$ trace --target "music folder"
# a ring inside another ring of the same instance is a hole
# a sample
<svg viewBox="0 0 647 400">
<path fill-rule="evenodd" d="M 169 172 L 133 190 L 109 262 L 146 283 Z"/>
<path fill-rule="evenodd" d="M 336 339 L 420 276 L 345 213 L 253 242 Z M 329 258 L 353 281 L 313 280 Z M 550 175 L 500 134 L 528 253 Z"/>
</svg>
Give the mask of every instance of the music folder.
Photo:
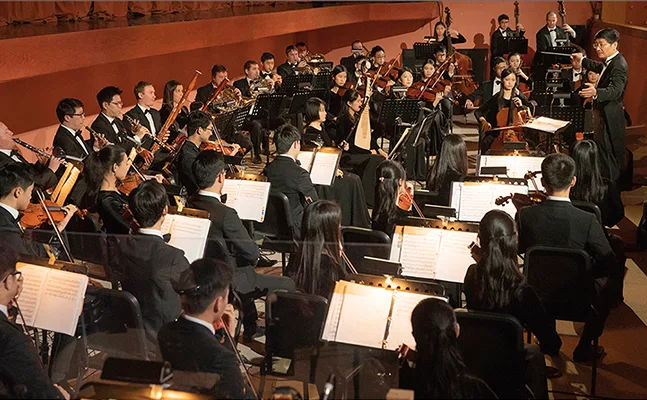
<svg viewBox="0 0 647 400">
<path fill-rule="evenodd" d="M 262 223 L 264 219 L 271 186 L 269 182 L 264 182 L 240 179 L 226 179 L 223 187 L 222 192 L 227 194 L 226 206 L 235 209 L 240 219 L 257 221 Z"/>
<path fill-rule="evenodd" d="M 28 326 L 65 334 L 72 336 L 76 332 L 77 323 L 83 307 L 83 303 L 89 279 L 87 275 L 80 274 L 37 265 L 20 262 L 15 266 L 23 275 L 23 287 L 18 302 L 22 316 L 18 314 L 18 320 Z"/>
<path fill-rule="evenodd" d="M 168 244 L 184 251 L 186 258 L 190 263 L 203 257 L 211 224 L 210 219 L 193 217 L 176 214 L 167 214 L 162 225 L 161 230 L 163 234 L 171 234 Z"/>
<path fill-rule="evenodd" d="M 457 210 L 457 218 L 459 221 L 472 222 L 480 222 L 484 215 L 489 211 L 495 209 L 499 209 L 506 212 L 514 218 L 516 214 L 516 209 L 512 202 L 508 202 L 500 205 L 495 204 L 497 199 L 516 193 L 528 195 L 528 186 L 525 184 L 510 184 L 500 181 L 478 182 L 452 182 L 450 206 Z"/>
<path fill-rule="evenodd" d="M 326 319 L 322 330 L 321 339 L 325 341 L 356 345 L 379 349 L 396 350 L 402 343 L 415 347 L 415 341 L 411 332 L 411 314 L 416 305 L 424 299 L 433 297 L 446 301 L 444 298 L 406 291 L 389 289 L 343 281 L 337 281 L 329 303 Z"/>
<path fill-rule="evenodd" d="M 339 164 L 342 152 L 341 149 L 333 147 L 324 147 L 315 149 L 312 151 L 301 151 L 297 159 L 301 162 L 301 167 L 310 173 L 311 180 L 313 184 L 320 185 L 329 186 L 333 184 Z"/>
<path fill-rule="evenodd" d="M 468 246 L 477 239 L 477 232 L 471 232 L 412 226 L 402 226 L 398 225 L 395 229 L 391 250 L 390 259 L 402 263 L 402 276 L 413 277 L 459 283 L 463 283 L 465 275 L 469 266 L 475 263 L 471 256 L 471 252 Z"/>
<path fill-rule="evenodd" d="M 485 167 L 505 167 L 507 171 L 507 176 L 511 178 L 517 178 L 524 179 L 525 174 L 531 171 L 534 172 L 541 171 L 541 165 L 545 157 L 537 157 L 514 155 L 507 156 L 491 155 L 479 155 L 477 159 L 477 172 L 478 176 L 488 176 L 488 174 L 483 173 L 482 170 Z M 535 176 L 535 181 L 540 191 L 545 190 L 541 184 L 541 174 L 540 172 Z M 529 182 L 529 189 L 534 189 Z"/>
</svg>

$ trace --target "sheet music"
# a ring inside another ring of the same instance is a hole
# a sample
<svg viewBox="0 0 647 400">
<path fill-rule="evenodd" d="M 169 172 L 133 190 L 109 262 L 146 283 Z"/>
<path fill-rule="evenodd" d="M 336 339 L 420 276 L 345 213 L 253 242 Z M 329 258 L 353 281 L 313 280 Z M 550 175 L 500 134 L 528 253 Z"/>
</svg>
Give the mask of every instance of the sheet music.
<svg viewBox="0 0 647 400">
<path fill-rule="evenodd" d="M 515 178 L 524 178 L 524 175 L 530 171 L 536 172 L 541 170 L 541 164 L 544 158 L 545 157 L 513 156 L 497 156 L 481 155 L 479 158 L 479 172 L 481 167 L 506 167 L 508 177 Z M 539 174 L 535 179 L 539 190 L 544 190 L 541 184 L 541 174 Z M 528 187 L 532 190 L 534 189 L 529 181 Z"/>
<path fill-rule="evenodd" d="M 265 215 L 270 188 L 270 183 L 236 179 L 226 179 L 222 191 L 227 194 L 227 201 L 226 206 L 230 207 L 235 209 L 240 219 L 245 220 L 251 220 L 259 222 L 263 222 Z"/>
<path fill-rule="evenodd" d="M 528 187 L 524 185 L 513 185 L 501 183 L 485 183 L 453 182 L 452 197 L 451 201 L 452 207 L 456 206 L 458 213 L 458 220 L 462 221 L 479 222 L 486 213 L 493 209 L 501 209 L 505 211 L 513 217 L 516 215 L 516 209 L 510 201 L 506 205 L 498 206 L 494 203 L 497 198 L 515 193 L 528 194 Z M 460 188 L 455 189 L 456 186 L 460 186 Z"/>
<path fill-rule="evenodd" d="M 439 248 L 439 254 L 435 270 L 436 279 L 450 282 L 463 283 L 467 270 L 475 261 L 472 257 L 468 246 L 477 239 L 477 233 L 460 231 L 441 230 L 441 236 Z"/>
<path fill-rule="evenodd" d="M 335 286 L 333 294 L 330 299 L 329 304 L 328 311 L 322 336 L 322 340 L 335 341 L 338 329 L 339 319 L 340 319 L 345 290 L 347 281 L 338 281 Z"/>
<path fill-rule="evenodd" d="M 49 270 L 49 275 L 43 292 L 34 327 L 45 329 L 70 335 L 74 335 L 82 308 L 84 298 L 88 283 L 88 277 L 80 274 L 57 270 Z"/>
<path fill-rule="evenodd" d="M 549 133 L 555 133 L 559 130 L 565 127 L 571 123 L 570 121 L 564 121 L 550 118 L 541 116 L 543 117 L 538 117 L 533 120 L 529 124 L 525 124 L 524 127 Z"/>
<path fill-rule="evenodd" d="M 402 241 L 404 237 L 403 233 L 404 231 L 404 226 L 396 225 L 393 237 L 392 239 L 389 260 L 393 262 L 400 262 L 402 245 Z"/>
<path fill-rule="evenodd" d="M 17 269 L 22 273 L 23 279 L 23 285 L 21 294 L 18 299 L 20 309 L 25 319 L 24 322 L 26 326 L 34 326 L 40 300 L 47 277 L 48 270 L 45 268 L 23 263 L 17 263 Z M 17 319 L 20 320 L 20 315 Z"/>
<path fill-rule="evenodd" d="M 324 185 L 328 186 L 332 184 L 337 168 L 340 153 L 331 153 L 319 151 L 315 154 L 310 173 L 311 179 L 313 184 Z"/>
<path fill-rule="evenodd" d="M 525 174 L 530 171 L 534 172 L 541 171 L 541 165 L 543 161 L 544 157 L 517 157 L 516 168 L 515 174 L 519 176 L 514 177 L 518 177 L 523 178 Z M 544 192 L 544 188 L 541 182 L 542 173 L 538 173 L 535 178 L 535 181 L 539 190 Z M 530 190 L 534 190 L 534 186 L 532 184 L 530 180 L 528 180 L 528 186 Z"/>
<path fill-rule="evenodd" d="M 171 238 L 168 244 L 184 251 L 185 256 L 190 263 L 198 259 L 203 257 L 207 239 L 211 223 L 209 219 L 191 217 L 174 214 L 167 214 L 164 222 L 161 228 L 163 234 L 170 233 Z"/>
<path fill-rule="evenodd" d="M 524 185 L 508 185 L 492 184 L 492 209 L 501 209 L 509 214 L 513 219 L 516 216 L 517 210 L 512 201 L 507 202 L 507 204 L 500 206 L 496 206 L 494 202 L 497 198 L 504 196 L 508 196 L 515 193 L 528 194 L 528 187 Z"/>
<path fill-rule="evenodd" d="M 414 308 L 423 300 L 431 296 L 422 294 L 403 291 L 399 291 L 395 294 L 395 298 L 391 323 L 386 348 L 390 350 L 396 350 L 401 344 L 405 344 L 415 350 L 415 341 L 412 334 L 411 319 L 411 314 Z"/>
<path fill-rule="evenodd" d="M 314 151 L 301 151 L 298 156 L 296 160 L 300 161 L 300 166 L 307 171 L 310 172 L 314 155 Z"/>
<path fill-rule="evenodd" d="M 399 260 L 402 266 L 402 275 L 430 279 L 435 279 L 437 262 L 440 242 L 440 230 L 420 227 L 408 226 L 404 226 L 403 237 L 401 243 L 400 256 Z"/>
</svg>

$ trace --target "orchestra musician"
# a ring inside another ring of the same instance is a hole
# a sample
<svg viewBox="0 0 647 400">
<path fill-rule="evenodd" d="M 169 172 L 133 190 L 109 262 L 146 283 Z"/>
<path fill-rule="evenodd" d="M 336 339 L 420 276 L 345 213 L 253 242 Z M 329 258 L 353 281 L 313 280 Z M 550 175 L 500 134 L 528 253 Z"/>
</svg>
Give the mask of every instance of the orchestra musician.
<svg viewBox="0 0 647 400">
<path fill-rule="evenodd" d="M 131 129 L 127 127 L 121 119 L 123 103 L 121 96 L 122 91 L 118 88 L 114 86 L 107 86 L 99 91 L 96 95 L 101 111 L 91 126 L 93 130 L 105 136 L 106 140 L 111 143 L 118 145 L 128 152 L 133 148 L 135 144 L 141 143 L 147 131 L 141 126 L 135 135 L 131 134 Z"/>
<path fill-rule="evenodd" d="M 443 206 L 450 206 L 451 190 L 453 181 L 463 181 L 468 173 L 468 161 L 466 144 L 461 135 L 453 134 L 444 137 L 440 151 L 428 173 L 426 181 L 426 189 L 435 194 L 432 204 Z"/>
<path fill-rule="evenodd" d="M 262 163 L 261 157 L 261 142 L 265 150 L 264 154 L 269 154 L 269 136 L 264 135 L 262 123 L 258 120 L 248 120 L 244 122 L 242 129 L 250 132 L 251 140 L 253 145 L 254 155 L 251 162 L 258 164 Z M 252 90 L 256 89 L 260 78 L 260 72 L 258 62 L 249 59 L 244 65 L 244 69 L 245 77 L 238 80 L 234 81 L 233 86 L 239 90 L 242 95 L 247 98 L 251 98 L 253 94 Z"/>
<path fill-rule="evenodd" d="M 526 84 L 529 88 L 532 87 L 533 81 L 531 77 L 523 71 L 521 67 L 523 63 L 520 53 L 511 53 L 508 58 L 509 68 L 513 69 L 517 77 L 517 86 L 521 83 Z"/>
<path fill-rule="evenodd" d="M 537 55 L 551 47 L 557 47 L 557 39 L 566 39 L 569 33 L 571 37 L 576 38 L 576 33 L 574 29 L 567 24 L 565 24 L 561 27 L 557 25 L 557 13 L 551 11 L 546 14 L 546 25 L 539 30 L 536 35 L 536 39 L 537 49 L 536 53 Z"/>
<path fill-rule="evenodd" d="M 396 84 L 403 87 L 407 89 L 413 85 L 414 81 L 414 77 L 413 73 L 409 67 L 403 67 L 400 71 L 397 80 Z M 390 98 L 401 99 L 406 96 L 406 91 L 397 93 L 390 91 Z"/>
<path fill-rule="evenodd" d="M 24 158 L 18 149 L 16 142 L 13 141 L 13 133 L 4 123 L 0 122 L 0 170 L 6 166 L 18 163 L 30 164 L 38 174 L 35 178 L 36 184 L 46 190 L 53 188 L 57 185 L 58 181 L 56 174 L 61 164 L 61 158 L 55 157 L 51 157 L 49 162 L 44 162 L 40 159 L 35 163 L 31 164 Z"/>
<path fill-rule="evenodd" d="M 356 68 L 356 64 L 359 58 L 363 57 L 363 49 L 364 49 L 362 41 L 356 39 L 351 45 L 351 55 L 346 57 L 342 57 L 339 64 L 345 67 L 349 75 L 354 74 Z"/>
<path fill-rule="evenodd" d="M 446 62 L 447 58 L 447 49 L 444 45 L 440 45 L 436 47 L 434 55 L 435 63 L 435 67 L 437 70 Z M 456 66 L 455 63 L 449 63 L 446 68 L 442 74 L 443 79 L 451 81 L 455 73 Z"/>
<path fill-rule="evenodd" d="M 438 46 L 442 46 L 448 49 L 448 33 L 451 37 L 452 44 L 460 44 L 468 42 L 465 37 L 453 28 L 449 28 L 449 33 L 446 25 L 443 21 L 438 21 L 434 27 L 434 34 L 433 36 Z"/>
<path fill-rule="evenodd" d="M 366 82 L 366 76 L 368 72 L 372 66 L 369 58 L 365 57 L 359 57 L 356 62 L 354 68 L 354 73 L 347 75 L 347 79 L 352 83 L 353 83 L 355 88 L 358 88 L 364 86 Z"/>
<path fill-rule="evenodd" d="M 157 135 L 162 126 L 160 112 L 152 107 L 156 99 L 154 86 L 150 82 L 140 81 L 134 86 L 134 94 L 137 102 L 136 106 L 129 110 L 126 114 L 139 123 L 142 127 L 146 128 L 151 135 Z M 151 148 L 154 142 L 150 137 L 146 136 L 142 141 L 142 145 L 147 149 Z M 166 137 L 161 141 L 166 141 Z"/>
<path fill-rule="evenodd" d="M 406 173 L 403 167 L 400 163 L 389 160 L 384 160 L 379 165 L 376 171 L 376 175 L 375 203 L 372 215 L 372 229 L 382 231 L 392 238 L 394 234 L 395 228 L 397 221 L 411 215 L 411 211 L 402 209 L 398 207 L 398 200 L 400 193 L 407 190 L 406 185 Z"/>
<path fill-rule="evenodd" d="M 344 65 L 336 65 L 331 72 L 332 82 L 328 107 L 328 113 L 333 116 L 333 120 L 341 112 L 342 104 L 342 97 L 347 88 L 348 76 L 349 73 L 347 69 Z"/>
<path fill-rule="evenodd" d="M 195 160 L 200 152 L 200 147 L 203 143 L 208 142 L 213 134 L 213 126 L 211 122 L 211 117 L 205 112 L 197 110 L 190 113 L 188 117 L 187 131 L 188 137 L 181 149 L 176 162 L 176 169 L 178 173 L 179 182 L 185 187 L 188 195 L 194 195 L 199 191 L 193 174 L 192 167 Z"/>
<path fill-rule="evenodd" d="M 501 90 L 501 74 L 507 67 L 507 61 L 501 57 L 496 57 L 493 61 L 493 71 L 495 75 L 495 79 L 482 82 L 477 89 L 471 94 L 467 96 L 465 107 L 468 109 L 473 109 L 474 103 L 479 99 L 482 105 L 486 103 Z"/>
<path fill-rule="evenodd" d="M 282 84 L 282 77 L 274 71 L 275 63 L 275 58 L 273 54 L 268 52 L 264 52 L 261 56 L 261 61 L 262 69 L 259 74 L 261 78 L 269 80 L 272 84 L 272 87 L 276 89 L 276 86 Z"/>
<path fill-rule="evenodd" d="M 496 57 L 502 57 L 506 54 L 500 48 L 502 38 L 511 37 L 523 37 L 525 34 L 525 30 L 520 23 L 516 25 L 516 30 L 512 30 L 509 25 L 509 17 L 505 14 L 501 14 L 498 18 L 498 28 L 492 33 L 490 42 L 491 48 L 491 59 L 494 59 Z"/>
<path fill-rule="evenodd" d="M 175 107 L 179 104 L 184 94 L 184 87 L 178 80 L 170 80 L 165 84 L 163 98 L 163 103 L 160 111 L 161 123 L 164 125 Z M 174 122 L 171 128 L 171 133 L 168 142 L 173 142 L 178 134 L 183 134 L 180 130 L 185 130 L 188 122 L 188 118 L 189 110 L 187 106 L 183 105 Z"/>
<path fill-rule="evenodd" d="M 628 70 L 628 65 L 624 57 L 618 50 L 620 35 L 616 29 L 606 28 L 596 33 L 594 47 L 598 56 L 604 62 L 598 62 L 585 57 L 580 53 L 572 54 L 572 60 L 580 60 L 585 70 L 592 70 L 600 73 L 600 77 L 596 84 L 587 83 L 585 88 L 580 91 L 580 97 L 593 97 L 594 131 L 594 138 L 599 147 L 603 177 L 616 181 L 627 168 L 625 157 L 625 122 L 623 98 L 627 84 Z"/>
<path fill-rule="evenodd" d="M 299 42 L 295 44 L 296 49 L 297 48 L 299 59 L 301 61 L 307 61 L 307 57 L 309 54 L 309 50 L 307 44 L 304 42 Z"/>
<path fill-rule="evenodd" d="M 296 46 L 292 45 L 288 45 L 285 51 L 287 59 L 285 63 L 282 64 L 277 67 L 277 73 L 284 79 L 288 76 L 296 73 L 296 68 L 303 68 L 307 64 L 305 60 L 300 60 L 299 56 L 299 52 Z"/>
<path fill-rule="evenodd" d="M 91 138 L 87 141 L 83 138 L 81 130 L 84 126 L 85 118 L 84 108 L 83 104 L 80 100 L 72 98 L 64 98 L 58 104 L 56 110 L 57 117 L 60 123 L 53 141 L 53 147 L 58 147 L 62 149 L 66 156 L 71 156 L 81 160 L 85 158 L 95 150 L 100 149 L 100 144 L 97 138 Z"/>
</svg>

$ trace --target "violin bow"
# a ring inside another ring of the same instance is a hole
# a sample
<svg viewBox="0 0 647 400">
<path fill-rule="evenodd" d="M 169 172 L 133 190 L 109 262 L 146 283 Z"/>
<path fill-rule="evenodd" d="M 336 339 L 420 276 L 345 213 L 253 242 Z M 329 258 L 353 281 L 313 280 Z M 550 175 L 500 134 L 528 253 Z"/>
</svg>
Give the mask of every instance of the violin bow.
<svg viewBox="0 0 647 400">
<path fill-rule="evenodd" d="M 45 202 L 45 198 L 44 194 L 40 188 L 36 188 L 35 191 L 39 199 L 41 206 L 45 212 L 48 219 L 51 224 L 54 231 L 67 257 L 69 262 L 74 263 L 76 262 L 72 256 L 70 251 L 62 237 L 61 233 L 56 224 Z"/>
</svg>

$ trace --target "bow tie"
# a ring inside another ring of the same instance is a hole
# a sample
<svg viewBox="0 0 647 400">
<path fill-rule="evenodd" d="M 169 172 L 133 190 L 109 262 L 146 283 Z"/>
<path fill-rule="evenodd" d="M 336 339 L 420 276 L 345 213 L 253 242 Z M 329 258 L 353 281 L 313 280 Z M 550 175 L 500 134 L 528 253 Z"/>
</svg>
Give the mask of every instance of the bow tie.
<svg viewBox="0 0 647 400">
<path fill-rule="evenodd" d="M 549 32 L 555 32 L 556 30 L 556 28 L 552 28 L 554 29 L 549 29 Z"/>
<path fill-rule="evenodd" d="M 501 83 L 501 81 L 497 79 L 497 80 L 494 81 L 495 86 L 496 85 L 500 85 Z"/>
<path fill-rule="evenodd" d="M 165 234 L 163 234 L 163 239 L 165 243 L 168 243 L 171 239 L 171 234 L 169 233 Z"/>
<path fill-rule="evenodd" d="M 144 112 L 144 114 L 150 114 L 150 109 L 146 109 Z"/>
<path fill-rule="evenodd" d="M 111 125 L 116 125 L 116 118 L 111 121 Z"/>
<path fill-rule="evenodd" d="M 272 73 L 270 72 L 260 72 L 260 76 L 263 78 L 270 77 L 272 76 Z"/>
<path fill-rule="evenodd" d="M 24 215 L 24 213 L 20 212 L 19 213 L 15 220 L 17 224 L 18 223 L 19 223 L 22 218 Z"/>
<path fill-rule="evenodd" d="M 581 76 L 583 74 L 580 72 L 574 72 L 574 76 L 577 77 L 577 76 Z"/>
<path fill-rule="evenodd" d="M 16 149 L 12 150 L 11 149 L 10 156 L 12 157 L 16 156 L 16 157 L 20 156 L 20 154 L 18 150 Z"/>
<path fill-rule="evenodd" d="M 226 204 L 227 200 L 227 194 L 225 193 L 220 196 L 220 200 L 222 204 Z"/>
<path fill-rule="evenodd" d="M 300 160 L 295 160 L 295 163 L 300 166 L 301 164 Z"/>
<path fill-rule="evenodd" d="M 79 130 L 75 132 L 75 136 L 83 140 L 82 132 L 83 131 Z"/>
</svg>

